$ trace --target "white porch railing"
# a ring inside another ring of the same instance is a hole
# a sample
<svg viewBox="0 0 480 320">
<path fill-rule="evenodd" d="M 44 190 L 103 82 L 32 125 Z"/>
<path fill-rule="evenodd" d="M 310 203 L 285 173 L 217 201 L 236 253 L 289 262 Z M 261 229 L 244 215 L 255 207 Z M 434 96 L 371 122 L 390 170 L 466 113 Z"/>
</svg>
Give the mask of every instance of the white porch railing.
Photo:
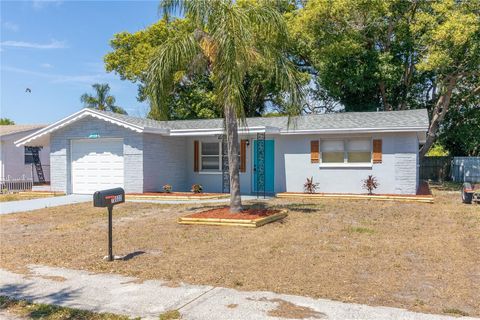
<svg viewBox="0 0 480 320">
<path fill-rule="evenodd" d="M 33 190 L 32 189 L 33 185 L 33 179 L 24 177 L 23 175 L 21 178 L 12 178 L 9 176 L 5 179 L 0 180 L 0 192 L 4 194 L 4 193 L 8 193 Z"/>
</svg>

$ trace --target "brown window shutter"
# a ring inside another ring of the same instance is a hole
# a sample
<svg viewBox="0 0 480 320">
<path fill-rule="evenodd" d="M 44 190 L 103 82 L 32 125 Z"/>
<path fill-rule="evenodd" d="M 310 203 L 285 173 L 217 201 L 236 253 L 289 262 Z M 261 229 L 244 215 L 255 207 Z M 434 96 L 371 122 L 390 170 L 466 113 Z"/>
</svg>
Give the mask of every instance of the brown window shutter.
<svg viewBox="0 0 480 320">
<path fill-rule="evenodd" d="M 313 140 L 315 141 L 311 141 L 311 163 L 318 163 L 319 161 L 319 141 L 317 140 Z"/>
<path fill-rule="evenodd" d="M 247 141 L 248 140 L 242 139 L 240 145 L 240 172 L 246 172 L 246 149 Z"/>
<path fill-rule="evenodd" d="M 373 163 L 382 163 L 382 140 L 380 139 L 377 139 L 373 140 Z"/>
<path fill-rule="evenodd" d="M 194 172 L 198 172 L 199 170 L 199 141 L 195 140 L 194 143 Z"/>
</svg>

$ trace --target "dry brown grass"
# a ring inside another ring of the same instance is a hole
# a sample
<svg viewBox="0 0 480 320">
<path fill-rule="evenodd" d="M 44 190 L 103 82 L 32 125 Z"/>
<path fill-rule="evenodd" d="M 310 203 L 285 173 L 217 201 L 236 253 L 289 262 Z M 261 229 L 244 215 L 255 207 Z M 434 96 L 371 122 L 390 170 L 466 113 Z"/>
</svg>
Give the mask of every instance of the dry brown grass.
<svg viewBox="0 0 480 320">
<path fill-rule="evenodd" d="M 6 202 L 13 201 L 26 200 L 44 198 L 62 196 L 66 194 L 59 192 L 40 192 L 32 191 L 34 192 L 26 191 L 25 192 L 9 193 L 4 194 L 0 194 L 0 202 Z"/>
<path fill-rule="evenodd" d="M 435 204 L 364 201 L 319 200 L 313 203 L 302 200 L 295 203 L 280 199 L 267 203 L 276 208 L 287 208 L 290 214 L 284 221 L 270 224 L 254 230 L 244 228 L 178 225 L 176 221 L 179 216 L 206 209 L 202 206 L 162 205 L 129 202 L 114 209 L 114 254 L 126 254 L 138 251 L 146 252 L 126 261 L 105 262 L 101 259 L 106 253 L 106 210 L 92 207 L 88 203 L 40 210 L 33 213 L 23 213 L 0 216 L 1 234 L 1 267 L 16 271 L 25 271 L 24 265 L 41 264 L 100 272 L 113 272 L 137 277 L 141 279 L 163 279 L 174 283 L 180 281 L 189 283 L 231 287 L 243 290 L 265 290 L 376 305 L 402 307 L 417 311 L 440 313 L 450 310 L 456 310 L 480 317 L 480 206 L 462 204 L 458 193 L 437 191 Z"/>
</svg>

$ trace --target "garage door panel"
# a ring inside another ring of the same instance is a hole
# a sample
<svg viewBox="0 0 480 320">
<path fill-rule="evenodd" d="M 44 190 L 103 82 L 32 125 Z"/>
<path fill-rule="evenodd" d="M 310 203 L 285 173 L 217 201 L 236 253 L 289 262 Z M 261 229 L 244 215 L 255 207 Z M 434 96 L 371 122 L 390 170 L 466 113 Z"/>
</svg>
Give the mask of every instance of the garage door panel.
<svg viewBox="0 0 480 320">
<path fill-rule="evenodd" d="M 123 139 L 98 139 L 96 140 L 76 140 L 72 141 L 72 189 L 73 193 L 85 193 L 90 194 L 98 190 L 116 187 L 123 187 L 124 183 Z"/>
</svg>

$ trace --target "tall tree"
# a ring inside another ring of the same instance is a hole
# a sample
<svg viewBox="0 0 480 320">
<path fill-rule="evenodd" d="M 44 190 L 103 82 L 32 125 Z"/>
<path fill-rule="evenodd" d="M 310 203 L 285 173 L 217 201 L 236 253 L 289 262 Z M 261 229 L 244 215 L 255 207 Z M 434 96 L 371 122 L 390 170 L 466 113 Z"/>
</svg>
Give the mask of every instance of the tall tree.
<svg viewBox="0 0 480 320">
<path fill-rule="evenodd" d="M 194 30 L 195 26 L 190 17 L 186 17 L 172 20 L 164 18 L 140 31 L 133 33 L 123 32 L 116 34 L 110 43 L 113 50 L 104 57 L 105 67 L 108 72 L 115 72 L 124 80 L 128 80 L 138 84 L 138 101 L 145 101 L 147 97 L 145 93 L 146 77 L 149 63 L 159 46 L 180 36 L 180 34 L 190 33 Z M 172 94 L 165 98 L 169 111 L 169 119 L 217 118 L 223 115 L 215 101 L 216 97 L 213 88 L 213 75 L 207 67 L 204 73 L 194 73 L 184 70 L 176 75 Z M 259 116 L 272 107 L 283 112 L 288 103 L 283 95 L 282 88 L 277 84 L 275 72 L 276 68 L 272 61 L 252 61 L 255 66 L 248 70 L 243 82 L 243 93 L 242 97 L 246 117 Z M 296 7 L 286 0 L 271 2 L 281 12 L 293 11 Z M 242 0 L 237 3 L 242 6 L 255 4 L 255 0 Z M 149 116 L 155 119 L 159 117 L 153 109 Z M 264 32 L 260 30 L 254 30 L 256 36 L 261 37 Z M 302 81 L 307 82 L 306 75 Z"/>
<path fill-rule="evenodd" d="M 289 18 L 289 25 L 297 40 L 298 55 L 304 63 L 314 67 L 314 72 L 322 89 L 345 106 L 346 111 L 389 110 L 401 110 L 413 108 L 428 108 L 431 115 L 431 122 L 426 143 L 420 152 L 423 157 L 436 138 L 446 113 L 451 108 L 461 108 L 463 96 L 474 95 L 479 103 L 478 92 L 480 56 L 480 2 L 447 0 L 431 1 L 379 0 L 359 1 L 337 0 L 310 0 Z"/>
<path fill-rule="evenodd" d="M 85 107 L 96 109 L 104 111 L 111 111 L 117 113 L 124 114 L 128 114 L 124 109 L 120 107 L 115 105 L 116 100 L 114 96 L 109 95 L 110 87 L 108 84 L 94 84 L 91 86 L 95 89 L 95 94 L 93 95 L 85 93 L 80 98 L 81 102 L 83 103 Z"/>
<path fill-rule="evenodd" d="M 277 85 L 286 93 L 290 100 L 288 111 L 294 115 L 300 112 L 299 102 L 300 94 L 296 71 L 286 56 L 285 45 L 288 40 L 287 26 L 280 12 L 266 1 L 238 3 L 232 0 L 166 0 L 161 3 L 160 8 L 166 16 L 179 12 L 192 21 L 194 27 L 192 32 L 181 34 L 161 45 L 153 57 L 147 75 L 147 93 L 158 118 L 168 119 L 169 110 L 166 100 L 174 88 L 175 79 L 187 73 L 194 74 L 210 73 L 216 105 L 221 109 L 224 117 L 230 178 L 230 212 L 239 212 L 242 208 L 240 192 L 238 153 L 239 149 L 238 130 L 238 123 L 245 120 L 244 97 L 244 82 L 248 73 L 256 63 L 272 63 L 275 67 L 275 78 Z"/>
<path fill-rule="evenodd" d="M 0 125 L 14 125 L 15 123 L 14 121 L 8 118 L 0 118 Z"/>
</svg>

